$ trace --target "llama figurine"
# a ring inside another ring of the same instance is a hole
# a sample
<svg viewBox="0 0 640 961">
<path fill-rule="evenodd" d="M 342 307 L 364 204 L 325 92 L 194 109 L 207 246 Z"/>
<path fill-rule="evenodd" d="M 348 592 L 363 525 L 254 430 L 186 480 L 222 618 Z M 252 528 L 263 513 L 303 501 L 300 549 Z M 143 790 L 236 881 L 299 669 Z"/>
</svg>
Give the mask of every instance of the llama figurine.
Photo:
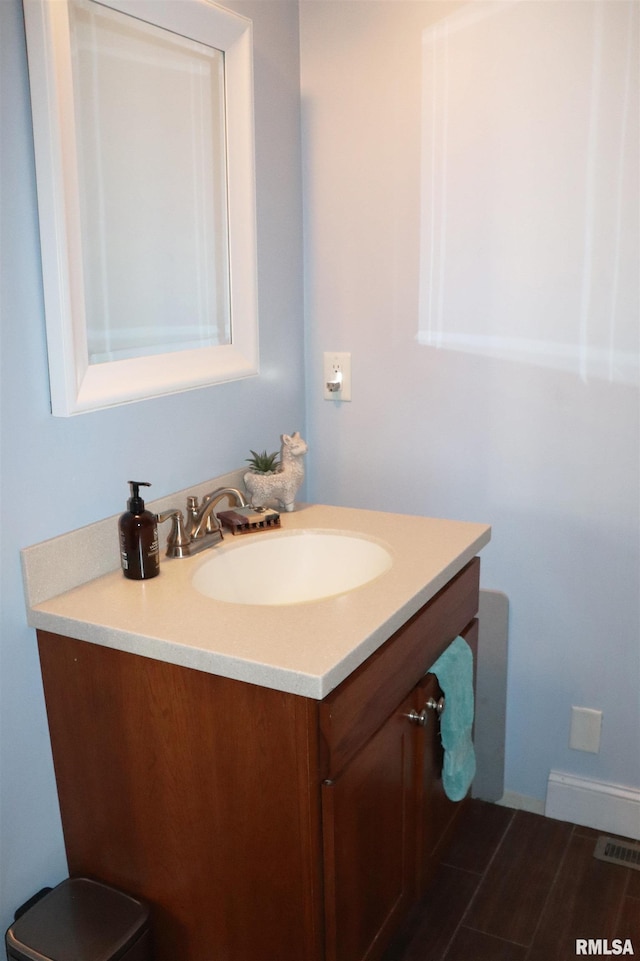
<svg viewBox="0 0 640 961">
<path fill-rule="evenodd" d="M 267 507 L 270 501 L 278 501 L 286 512 L 294 511 L 295 496 L 304 479 L 304 465 L 302 459 L 308 448 L 306 443 L 300 436 L 298 431 L 291 436 L 283 433 L 280 458 L 280 465 L 277 471 L 264 474 L 248 471 L 244 476 L 244 483 L 251 499 L 251 503 L 254 508 Z"/>
</svg>

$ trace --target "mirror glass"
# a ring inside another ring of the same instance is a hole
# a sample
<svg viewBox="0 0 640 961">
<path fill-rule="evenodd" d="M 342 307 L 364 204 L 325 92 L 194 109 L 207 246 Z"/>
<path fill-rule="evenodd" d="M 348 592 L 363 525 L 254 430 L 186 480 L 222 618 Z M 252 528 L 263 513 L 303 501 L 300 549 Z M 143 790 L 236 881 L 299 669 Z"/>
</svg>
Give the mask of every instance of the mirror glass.
<svg viewBox="0 0 640 961">
<path fill-rule="evenodd" d="M 86 0 L 71 0 L 70 27 L 83 258 L 84 288 L 89 364 L 175 350 L 231 343 L 224 90 L 224 52 Z"/>
</svg>

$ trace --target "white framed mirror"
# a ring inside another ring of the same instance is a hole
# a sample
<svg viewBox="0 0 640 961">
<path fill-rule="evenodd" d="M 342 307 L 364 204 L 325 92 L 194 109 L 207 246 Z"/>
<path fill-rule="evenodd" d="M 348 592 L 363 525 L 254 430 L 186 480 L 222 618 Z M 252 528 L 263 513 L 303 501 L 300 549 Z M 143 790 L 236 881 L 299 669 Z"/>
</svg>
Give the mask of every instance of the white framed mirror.
<svg viewBox="0 0 640 961">
<path fill-rule="evenodd" d="M 258 373 L 258 335 L 251 21 L 205 0 L 23 0 L 31 88 L 52 412 L 66 416 L 249 376 Z"/>
</svg>

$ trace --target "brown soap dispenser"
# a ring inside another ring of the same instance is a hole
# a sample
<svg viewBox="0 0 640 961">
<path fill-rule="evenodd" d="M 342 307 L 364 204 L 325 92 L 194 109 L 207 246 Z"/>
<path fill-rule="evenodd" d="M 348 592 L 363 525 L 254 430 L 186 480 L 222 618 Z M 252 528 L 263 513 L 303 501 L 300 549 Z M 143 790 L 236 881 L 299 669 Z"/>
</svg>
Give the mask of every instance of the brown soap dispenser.
<svg viewBox="0 0 640 961">
<path fill-rule="evenodd" d="M 131 496 L 127 503 L 128 510 L 119 518 L 119 531 L 122 569 L 125 577 L 137 580 L 150 579 L 160 573 L 157 516 L 146 509 L 143 499 L 139 495 L 139 487 L 144 486 L 152 486 L 147 482 L 129 481 L 131 489 Z"/>
</svg>

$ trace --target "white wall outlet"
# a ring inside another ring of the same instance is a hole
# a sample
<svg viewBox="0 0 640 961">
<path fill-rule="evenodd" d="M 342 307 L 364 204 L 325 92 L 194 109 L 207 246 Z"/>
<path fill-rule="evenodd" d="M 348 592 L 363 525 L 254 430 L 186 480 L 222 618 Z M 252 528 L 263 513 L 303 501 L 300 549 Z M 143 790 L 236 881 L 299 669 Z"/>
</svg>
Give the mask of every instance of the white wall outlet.
<svg viewBox="0 0 640 961">
<path fill-rule="evenodd" d="M 351 401 L 351 354 L 347 352 L 325 352 L 323 356 L 323 395 L 325 400 L 342 401 Z"/>
<path fill-rule="evenodd" d="M 569 748 L 594 753 L 599 753 L 602 721 L 602 711 L 581 707 L 572 706 L 571 723 L 569 743 Z"/>
</svg>

